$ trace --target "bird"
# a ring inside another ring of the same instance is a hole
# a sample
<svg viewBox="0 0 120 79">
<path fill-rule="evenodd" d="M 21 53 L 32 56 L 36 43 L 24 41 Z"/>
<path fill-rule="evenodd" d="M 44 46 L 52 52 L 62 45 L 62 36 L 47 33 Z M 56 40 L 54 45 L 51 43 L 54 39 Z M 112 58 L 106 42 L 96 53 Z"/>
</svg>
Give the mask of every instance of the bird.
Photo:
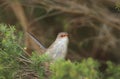
<svg viewBox="0 0 120 79">
<path fill-rule="evenodd" d="M 65 59 L 67 53 L 69 40 L 68 35 L 68 33 L 66 32 L 62 32 L 58 33 L 57 37 L 53 43 L 47 48 L 46 48 L 41 44 L 39 40 L 34 37 L 34 35 L 32 35 L 32 34 L 28 32 L 29 33 L 27 33 L 34 42 L 38 45 L 39 45 L 40 48 L 46 52 L 44 52 L 51 60 L 55 61 L 59 59 Z"/>
</svg>

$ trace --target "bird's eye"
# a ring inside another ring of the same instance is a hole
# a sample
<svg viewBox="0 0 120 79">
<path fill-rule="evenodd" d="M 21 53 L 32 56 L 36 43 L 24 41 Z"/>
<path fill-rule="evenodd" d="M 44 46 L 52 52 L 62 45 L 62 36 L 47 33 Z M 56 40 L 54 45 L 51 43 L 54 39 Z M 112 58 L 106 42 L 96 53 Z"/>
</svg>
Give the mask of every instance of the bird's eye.
<svg viewBox="0 0 120 79">
<path fill-rule="evenodd" d="M 60 37 L 64 37 L 68 36 L 68 34 L 61 34 Z"/>
<path fill-rule="evenodd" d="M 67 35 L 61 35 L 61 37 L 65 37 Z"/>
<path fill-rule="evenodd" d="M 61 35 L 61 37 L 64 37 L 66 35 Z"/>
</svg>

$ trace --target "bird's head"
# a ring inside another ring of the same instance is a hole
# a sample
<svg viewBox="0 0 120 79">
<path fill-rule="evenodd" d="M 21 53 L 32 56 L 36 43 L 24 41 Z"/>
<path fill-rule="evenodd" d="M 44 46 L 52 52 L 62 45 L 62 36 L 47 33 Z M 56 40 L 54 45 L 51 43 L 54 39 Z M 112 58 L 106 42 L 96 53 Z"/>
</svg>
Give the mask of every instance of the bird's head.
<svg viewBox="0 0 120 79">
<path fill-rule="evenodd" d="M 57 38 L 61 39 L 66 38 L 68 38 L 68 33 L 66 32 L 60 32 L 57 37 Z"/>
<path fill-rule="evenodd" d="M 59 44 L 59 43 L 63 44 L 67 44 L 69 40 L 68 35 L 68 33 L 66 32 L 60 32 L 57 36 L 56 41 L 55 42 Z"/>
</svg>

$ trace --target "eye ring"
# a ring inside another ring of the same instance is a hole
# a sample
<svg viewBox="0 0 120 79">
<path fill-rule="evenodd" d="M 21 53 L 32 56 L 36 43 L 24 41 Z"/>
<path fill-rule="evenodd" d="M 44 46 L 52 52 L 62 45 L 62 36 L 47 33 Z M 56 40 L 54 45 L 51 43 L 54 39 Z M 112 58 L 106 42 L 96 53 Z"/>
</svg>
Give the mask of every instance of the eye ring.
<svg viewBox="0 0 120 79">
<path fill-rule="evenodd" d="M 66 35 L 61 35 L 61 37 L 64 37 Z"/>
</svg>

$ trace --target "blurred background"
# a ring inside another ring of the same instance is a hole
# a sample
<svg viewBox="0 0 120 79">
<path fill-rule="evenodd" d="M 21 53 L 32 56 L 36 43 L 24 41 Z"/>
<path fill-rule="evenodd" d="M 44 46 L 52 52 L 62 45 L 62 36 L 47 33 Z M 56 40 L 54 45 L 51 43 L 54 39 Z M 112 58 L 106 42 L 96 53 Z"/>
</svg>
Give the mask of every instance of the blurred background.
<svg viewBox="0 0 120 79">
<path fill-rule="evenodd" d="M 120 63 L 120 0 L 0 0 L 0 23 L 4 23 L 10 25 L 15 25 L 17 30 L 18 31 L 29 32 L 33 34 L 36 38 L 40 40 L 45 47 L 49 47 L 50 44 L 55 40 L 56 36 L 59 32 L 65 31 L 69 33 L 70 37 L 69 47 L 67 57 L 67 59 L 75 60 L 79 61 L 82 58 L 92 57 L 103 62 L 109 60 L 114 61 L 112 62 Z M 29 40 L 27 37 L 25 40 L 29 47 Z"/>
</svg>

